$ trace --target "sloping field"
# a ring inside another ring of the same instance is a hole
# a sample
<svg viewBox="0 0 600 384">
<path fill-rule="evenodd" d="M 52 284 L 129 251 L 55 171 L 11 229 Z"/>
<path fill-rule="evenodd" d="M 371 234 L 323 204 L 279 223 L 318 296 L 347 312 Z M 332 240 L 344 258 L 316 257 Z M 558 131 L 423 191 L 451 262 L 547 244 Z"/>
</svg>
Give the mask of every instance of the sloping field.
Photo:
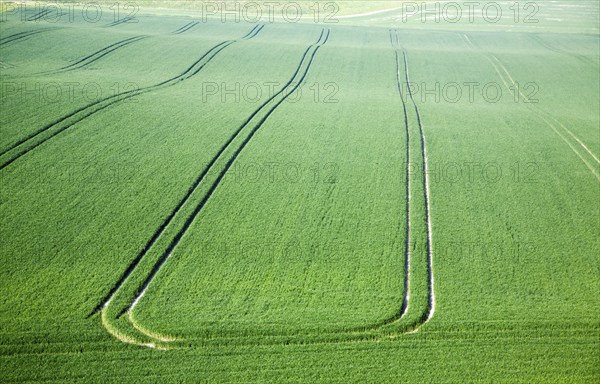
<svg viewBox="0 0 600 384">
<path fill-rule="evenodd" d="M 588 383 L 600 380 L 600 271 L 597 258 L 600 253 L 600 47 L 597 3 L 536 2 L 538 23 L 479 20 L 450 23 L 447 16 L 432 22 L 406 16 L 408 4 L 351 4 L 341 10 L 338 22 L 273 20 L 222 22 L 217 11 L 205 19 L 196 6 L 184 18 L 183 7 L 154 2 L 151 9 L 123 9 L 117 18 L 109 7 L 97 21 L 77 17 L 51 22 L 56 8 L 4 6 L 0 19 L 0 255 L 0 374 L 3 382 L 291 382 L 453 382 L 519 382 Z M 515 10 L 502 1 L 502 10 Z"/>
</svg>

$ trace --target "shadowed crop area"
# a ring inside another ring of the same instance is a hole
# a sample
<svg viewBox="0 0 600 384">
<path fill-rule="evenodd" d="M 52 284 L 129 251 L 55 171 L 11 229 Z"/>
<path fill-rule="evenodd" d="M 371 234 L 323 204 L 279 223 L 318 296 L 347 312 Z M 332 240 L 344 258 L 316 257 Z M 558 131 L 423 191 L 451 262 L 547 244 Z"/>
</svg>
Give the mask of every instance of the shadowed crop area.
<svg viewBox="0 0 600 384">
<path fill-rule="evenodd" d="M 600 27 L 600 6 L 594 1 L 481 2 L 375 1 L 146 1 L 132 2 L 0 2 L 0 382 L 165 383 L 405 383 L 592 383 L 600 380 Z"/>
</svg>

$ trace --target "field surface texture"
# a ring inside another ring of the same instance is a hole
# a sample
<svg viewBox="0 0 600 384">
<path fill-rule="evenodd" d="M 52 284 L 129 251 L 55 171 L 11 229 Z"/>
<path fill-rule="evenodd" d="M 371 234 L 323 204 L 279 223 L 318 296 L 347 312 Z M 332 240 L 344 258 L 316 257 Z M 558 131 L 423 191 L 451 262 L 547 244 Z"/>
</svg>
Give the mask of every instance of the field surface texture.
<svg viewBox="0 0 600 384">
<path fill-rule="evenodd" d="M 428 383 L 591 383 L 600 381 L 600 10 L 598 1 L 458 2 L 344 1 L 219 2 L 161 1 L 77 3 L 0 3 L 0 382 L 115 383 Z"/>
</svg>

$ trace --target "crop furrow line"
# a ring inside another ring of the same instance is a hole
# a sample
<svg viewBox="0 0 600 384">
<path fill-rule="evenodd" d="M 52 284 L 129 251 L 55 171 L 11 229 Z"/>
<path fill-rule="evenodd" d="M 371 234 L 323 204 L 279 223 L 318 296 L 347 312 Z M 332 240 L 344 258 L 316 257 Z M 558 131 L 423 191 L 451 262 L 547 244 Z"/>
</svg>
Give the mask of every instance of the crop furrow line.
<svg viewBox="0 0 600 384">
<path fill-rule="evenodd" d="M 406 225 L 405 235 L 406 239 L 404 269 L 405 269 L 404 284 L 404 290 L 405 292 L 401 308 L 397 317 L 398 319 L 402 318 L 405 314 L 407 312 L 410 300 L 410 259 L 411 255 L 410 250 L 411 239 L 410 222 L 411 195 L 410 194 L 411 187 L 410 172 L 411 161 L 410 144 L 410 135 L 408 125 L 408 118 L 405 101 L 403 95 L 401 95 L 403 107 L 403 111 L 405 120 L 405 129 L 407 143 L 406 150 L 407 161 L 406 176 Z M 399 74 L 399 60 L 398 53 L 396 50 L 395 54 L 398 67 L 398 76 Z"/>
<path fill-rule="evenodd" d="M 410 226 L 411 192 L 411 187 L 410 168 L 411 164 L 410 135 L 408 116 L 406 102 L 402 89 L 401 80 L 400 60 L 399 55 L 400 44 L 398 35 L 396 30 L 394 41 L 392 30 L 390 30 L 390 41 L 394 50 L 396 69 L 396 82 L 398 92 L 401 100 L 403 112 L 406 143 L 405 154 L 406 152 L 406 167 L 405 180 L 406 184 L 405 191 L 406 195 L 405 208 L 406 215 L 405 224 L 405 246 L 404 255 L 403 298 L 401 306 L 397 314 L 390 318 L 385 320 L 382 324 L 383 326 L 391 324 L 401 319 L 406 313 L 408 309 L 410 298 L 410 261 L 411 255 L 410 251 L 411 235 Z"/>
<path fill-rule="evenodd" d="M 187 24 L 179 29 L 173 32 L 173 34 L 180 34 L 185 32 L 191 29 L 199 24 L 198 20 L 194 22 L 191 22 Z"/>
<path fill-rule="evenodd" d="M 433 264 L 432 237 L 431 206 L 430 208 L 430 188 L 426 142 L 424 130 L 421 115 L 417 104 L 414 99 L 412 90 L 409 85 L 406 90 L 416 113 L 420 139 L 421 149 L 421 158 L 423 165 L 423 182 L 425 206 L 425 214 L 427 234 L 426 250 L 427 254 L 428 295 L 428 306 L 421 320 L 414 331 L 416 332 L 421 326 L 430 321 L 434 314 L 435 310 L 435 294 Z M 403 55 L 405 67 L 405 75 L 406 83 L 410 84 L 408 60 L 406 52 L 403 50 Z"/>
<path fill-rule="evenodd" d="M 249 40 L 257 35 L 264 27 L 264 25 L 257 25 L 247 34 L 238 40 L 231 40 L 219 43 L 208 51 L 199 59 L 187 69 L 175 77 L 160 83 L 152 88 L 167 85 L 176 85 L 179 81 L 187 79 L 196 74 L 219 52 L 227 46 L 239 40 Z M 110 290 L 108 294 L 96 308 L 92 311 L 88 317 L 98 312 L 105 305 L 131 273 L 142 257 L 150 248 L 154 243 L 164 228 L 155 234 L 144 247 L 141 252 L 128 267 L 123 274 L 116 285 Z M 167 221 L 173 220 L 172 218 L 179 210 L 182 207 L 178 204 L 175 210 L 168 216 Z M 204 62 L 198 69 L 197 66 L 205 57 L 209 57 L 208 61 Z M 184 198 L 187 199 L 194 190 L 188 190 Z"/>
<path fill-rule="evenodd" d="M 596 166 L 600 163 L 598 158 L 583 141 L 578 138 L 574 133 L 550 114 L 534 106 L 529 98 L 521 92 L 520 88 L 516 86 L 516 82 L 503 64 L 495 55 L 482 52 L 469 38 L 466 34 L 462 35 L 470 49 L 480 52 L 490 63 L 506 87 L 513 96 L 518 96 L 527 102 L 525 107 L 532 112 L 555 132 L 564 143 L 573 151 L 596 178 L 600 182 L 600 174 L 595 167 L 586 160 L 577 148 L 562 134 L 559 131 L 548 119 L 552 119 L 579 144 L 580 148 L 589 154 L 594 160 Z M 502 72 L 507 76 L 506 80 Z M 513 88 L 517 89 L 516 94 Z M 513 87 L 508 84 L 512 83 Z"/>
<path fill-rule="evenodd" d="M 22 32 L 8 36 L 0 40 L 0 46 L 19 40 L 26 38 L 39 33 L 53 29 L 59 29 L 57 28 L 45 28 L 43 29 L 34 30 L 32 31 Z"/>
<path fill-rule="evenodd" d="M 141 40 L 149 36 L 143 35 L 128 38 L 117 42 L 103 48 L 73 63 L 61 68 L 52 71 L 42 72 L 43 73 L 53 73 L 61 71 L 72 70 L 81 68 L 93 63 L 103 57 L 110 53 L 127 45 Z"/>
<path fill-rule="evenodd" d="M 321 44 L 318 43 L 308 48 L 315 48 L 312 53 L 305 69 L 297 83 L 263 116 L 236 150 L 223 167 L 217 178 L 210 187 L 207 193 L 202 199 L 185 222 L 184 225 L 176 235 L 155 265 L 146 279 L 140 288 L 140 292 L 128 308 L 123 313 L 129 312 L 134 309 L 144 295 L 148 287 L 158 272 L 168 259 L 194 221 L 209 200 L 232 165 L 240 154 L 256 133 L 275 110 L 294 92 L 295 92 L 302 83 L 310 70 L 314 58 L 320 47 L 326 43 L 329 36 L 329 30 Z M 305 60 L 305 56 L 300 64 L 299 68 Z M 294 77 L 289 83 L 293 82 Z"/>
<path fill-rule="evenodd" d="M 31 33 L 33 31 L 26 31 L 17 33 L 1 38 L 0 39 L 0 44 L 4 42 L 6 40 L 15 37 L 25 34 Z"/>
<path fill-rule="evenodd" d="M 410 84 L 408 69 L 407 55 L 400 45 L 398 31 L 395 29 L 395 39 L 390 29 L 390 41 L 395 54 L 396 68 L 396 83 L 403 109 L 406 140 L 406 193 L 406 239 L 404 255 L 404 287 L 403 300 L 399 311 L 393 316 L 381 322 L 370 327 L 362 328 L 358 331 L 366 331 L 373 330 L 399 322 L 408 312 L 411 294 L 411 281 L 412 256 L 410 246 L 413 237 L 411 227 L 412 217 L 411 213 L 412 207 L 412 201 L 411 197 L 413 185 L 411 178 L 411 165 L 413 156 L 411 148 L 411 136 L 408 114 L 408 98 L 414 107 L 419 127 L 419 142 L 421 149 L 421 155 L 423 163 L 423 184 L 424 206 L 427 236 L 426 244 L 427 262 L 428 302 L 425 310 L 416 323 L 412 323 L 407 330 L 401 333 L 414 333 L 433 316 L 435 305 L 433 274 L 433 266 L 431 230 L 431 221 L 429 213 L 429 186 L 427 162 L 425 148 L 425 141 L 420 112 L 412 94 L 412 90 L 408 86 L 406 96 L 402 89 L 402 77 L 400 66 L 400 53 L 402 53 L 402 61 L 404 65 L 404 74 L 406 85 Z"/>
<path fill-rule="evenodd" d="M 118 20 L 115 21 L 105 25 L 105 27 L 113 27 L 124 23 L 128 23 L 130 21 L 135 19 L 136 18 L 132 17 L 129 16 L 122 19 Z"/>
<path fill-rule="evenodd" d="M 20 150 L 15 154 L 0 165 L 0 171 L 11 164 L 19 158 L 86 118 L 115 104 L 136 96 L 177 84 L 181 81 L 186 80 L 197 74 L 224 49 L 230 45 L 242 40 L 248 40 L 256 36 L 265 25 L 256 26 L 249 34 L 237 40 L 228 40 L 220 43 L 213 47 L 192 64 L 188 69 L 176 76 L 157 84 L 150 86 L 122 92 L 91 103 L 76 110 L 50 123 L 13 144 L 0 153 L 0 158 L 11 151 L 25 145 L 30 141 L 47 131 L 56 127 L 58 128 L 55 132 Z M 67 121 L 71 118 L 75 119 L 72 121 Z M 58 125 L 64 123 L 61 127 Z"/>
<path fill-rule="evenodd" d="M 252 138 L 278 106 L 301 85 L 310 69 L 315 56 L 319 48 L 327 42 L 329 35 L 329 30 L 322 43 L 323 31 L 316 44 L 307 49 L 295 73 L 286 86 L 281 89 L 280 94 L 292 83 L 302 68 L 307 56 L 313 46 L 315 47 L 302 74 L 300 79 L 257 123 L 228 160 L 208 190 L 177 232 L 155 263 L 147 276 L 139 286 L 129 305 L 117 314 L 117 318 L 127 314 L 132 323 L 132 312 L 144 296 L 148 288 L 158 273 L 169 259 L 180 242 L 218 187 L 232 165 Z M 432 230 L 430 211 L 430 195 L 425 134 L 420 111 L 409 88 L 408 95 L 415 110 L 419 127 L 419 136 L 423 165 L 423 187 L 425 218 L 427 230 L 427 260 L 428 298 L 427 307 L 417 322 L 411 326 L 410 332 L 415 332 L 424 324 L 431 320 L 435 311 L 435 299 L 433 269 Z M 260 111 L 275 98 L 271 98 L 258 108 L 232 136 L 203 171 L 200 176 L 186 194 L 185 200 L 189 199 L 194 191 L 211 169 L 237 136 Z M 404 96 L 400 82 L 400 53 L 396 49 L 396 79 L 405 115 L 405 127 L 407 135 L 407 157 L 411 156 L 408 138 L 410 134 L 408 126 L 407 100 Z M 375 325 L 364 331 L 371 331 L 400 319 L 407 311 L 410 296 L 406 295 L 398 315 L 382 324 Z M 409 276 L 406 272 L 410 270 L 410 244 L 407 240 L 405 254 L 405 293 L 409 291 Z M 161 235 L 173 219 L 164 222 L 144 251 L 144 255 Z M 105 303 L 98 306 L 98 310 L 104 311 L 128 276 L 114 288 L 114 292 Z M 407 160 L 406 176 L 407 180 L 407 209 L 410 209 L 410 165 Z M 133 324 L 134 328 L 141 333 L 158 341 L 173 341 L 176 339 L 166 338 L 161 339 Z M 404 73 L 407 83 L 410 83 L 407 54 L 403 50 Z M 183 199 L 169 217 L 174 218 L 177 213 L 186 202 Z M 378 339 L 376 335 L 367 333 L 366 335 L 353 335 L 361 339 L 368 338 Z M 407 239 L 410 239 L 410 228 L 407 224 Z M 131 272 L 138 265 L 139 259 L 136 265 L 130 266 Z M 352 335 L 358 331 L 346 330 Z M 411 222 L 410 217 L 407 213 L 407 223 Z M 233 339 L 244 339 L 247 337 L 234 337 Z M 149 345 L 154 348 L 156 344 Z"/>
<path fill-rule="evenodd" d="M 176 30 L 171 33 L 176 34 L 185 28 L 194 23 L 195 22 L 190 22 L 182 26 Z"/>
<path fill-rule="evenodd" d="M 568 57 L 573 57 L 582 62 L 591 66 L 598 67 L 599 63 L 596 62 L 583 55 L 569 52 L 563 50 L 555 47 L 553 47 L 549 44 L 543 41 L 543 39 L 537 34 L 529 34 L 532 40 L 533 40 L 538 44 L 548 50 L 556 53 L 564 55 Z"/>
<path fill-rule="evenodd" d="M 11 150 L 62 122 L 79 113 L 91 109 L 91 113 L 86 114 L 80 119 L 65 127 L 56 133 L 57 134 L 68 128 L 72 125 L 97 112 L 117 102 L 125 100 L 139 95 L 148 91 L 153 90 L 166 85 L 174 85 L 175 82 L 189 78 L 188 74 L 200 63 L 207 57 L 211 55 L 207 61 L 209 61 L 223 48 L 226 43 L 232 43 L 232 41 L 226 41 L 220 43 L 213 47 L 187 69 L 178 75 L 172 78 L 155 85 L 135 90 L 126 91 L 119 94 L 110 96 L 89 104 L 74 111 L 45 126 L 39 130 L 20 140 L 2 152 L 0 156 L 4 155 Z M 36 145 L 19 154 L 8 162 L 0 165 L 0 170 L 16 159 L 42 143 L 42 141 Z M 91 107 L 98 107 L 101 103 L 111 101 L 108 105 L 99 107 L 97 110 Z M 44 139 L 45 142 L 55 135 Z M 198 70 L 202 69 L 201 66 Z"/>
<path fill-rule="evenodd" d="M 196 206 L 193 211 L 186 219 L 183 226 L 177 233 L 161 256 L 154 264 L 152 269 L 135 292 L 135 297 L 124 310 L 119 313 L 117 317 L 129 312 L 129 320 L 137 331 L 145 335 L 156 339 L 155 335 L 149 333 L 133 323 L 131 315 L 131 311 L 143 296 L 147 288 L 157 273 L 171 255 L 177 245 L 192 223 L 210 198 L 233 163 L 255 134 L 263 125 L 272 113 L 302 84 L 310 69 L 315 56 L 320 47 L 328 41 L 330 30 L 326 34 L 323 28 L 317 42 L 306 49 L 299 64 L 290 80 L 276 94 L 272 96 L 250 115 L 220 149 L 210 162 L 204 169 L 169 216 L 161 225 L 147 244 L 130 265 L 117 283 L 105 298 L 89 316 L 104 310 L 110 303 L 112 299 L 136 268 L 141 260 L 151 248 L 187 202 L 217 162 L 240 134 L 258 115 L 263 110 L 278 97 L 284 94 L 282 98 L 273 105 L 260 119 L 235 151 L 212 184 L 207 192 Z M 247 34 L 248 38 L 255 37 L 262 27 Z M 293 84 L 295 79 L 301 74 L 296 84 Z M 300 74 L 304 65 L 304 71 Z"/>
<path fill-rule="evenodd" d="M 49 9 L 45 9 L 31 16 L 26 20 L 29 21 L 35 21 L 40 19 L 45 16 L 47 16 L 50 12 L 50 10 Z"/>
<path fill-rule="evenodd" d="M 411 179 L 410 175 L 411 167 L 410 133 L 407 109 L 405 97 L 402 90 L 401 79 L 399 53 L 400 46 L 398 32 L 396 29 L 395 33 L 396 37 L 395 55 L 396 65 L 396 75 L 398 91 L 402 102 L 403 112 L 405 125 L 406 147 L 406 159 L 407 164 L 405 177 L 406 185 L 405 194 L 406 192 L 406 210 L 405 233 L 406 243 L 405 247 L 404 274 L 404 296 L 401 308 L 395 319 L 391 319 L 390 324 L 397 320 L 401 319 L 407 311 L 410 301 L 410 266 L 411 256 L 410 247 L 411 239 L 410 222 L 411 216 L 410 212 L 411 206 Z"/>
<path fill-rule="evenodd" d="M 584 143 L 569 129 L 561 123 L 555 118 L 551 115 L 539 109 L 538 112 L 545 115 L 553 120 L 558 124 L 587 152 L 596 162 L 596 163 L 600 163 L 600 159 L 590 150 L 588 146 Z M 500 67 L 509 78 L 513 85 L 516 85 L 516 82 L 508 71 L 504 65 L 495 55 L 491 55 L 492 59 L 496 61 Z M 520 88 L 517 88 L 519 94 L 522 98 L 528 102 L 532 101 L 528 97 L 523 94 Z"/>
</svg>

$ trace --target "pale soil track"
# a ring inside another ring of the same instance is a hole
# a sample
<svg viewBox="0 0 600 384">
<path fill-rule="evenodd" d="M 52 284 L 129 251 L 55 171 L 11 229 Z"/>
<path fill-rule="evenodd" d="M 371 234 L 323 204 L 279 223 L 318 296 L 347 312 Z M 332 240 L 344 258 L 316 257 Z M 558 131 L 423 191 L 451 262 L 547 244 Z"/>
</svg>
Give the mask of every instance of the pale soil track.
<svg viewBox="0 0 600 384">
<path fill-rule="evenodd" d="M 407 95 L 404 95 L 402 84 L 402 77 L 408 85 L 410 83 L 407 53 L 401 47 L 398 30 L 390 30 L 390 41 L 395 54 L 397 87 L 402 104 L 406 139 L 406 153 L 407 159 L 406 176 L 406 238 L 404 284 L 404 296 L 402 305 L 397 315 L 385 321 L 381 326 L 400 324 L 409 310 L 411 293 L 411 279 L 420 277 L 411 274 L 412 265 L 411 260 L 411 249 L 412 237 L 411 225 L 412 221 L 411 214 L 412 205 L 411 198 L 412 191 L 411 170 L 413 159 L 411 148 L 411 132 L 407 108 L 407 104 L 410 100 L 417 118 L 418 136 L 421 152 L 420 156 L 423 163 L 423 190 L 424 204 L 423 208 L 425 213 L 427 237 L 426 242 L 428 301 L 427 306 L 417 322 L 409 325 L 404 333 L 416 333 L 420 327 L 432 318 L 435 307 L 435 300 L 433 278 L 433 261 L 431 243 L 431 219 L 429 213 L 429 188 L 426 146 L 420 112 L 412 94 L 410 87 L 407 88 Z M 401 71 L 401 61 L 405 70 Z"/>
<path fill-rule="evenodd" d="M 398 10 L 400 10 L 404 7 L 392 7 L 394 8 L 390 8 L 361 13 L 355 14 L 336 16 L 336 18 L 341 19 L 346 19 L 359 18 L 367 16 L 380 15 L 378 14 L 386 13 Z"/>
<path fill-rule="evenodd" d="M 307 49 L 297 69 L 290 81 L 279 94 L 285 91 L 291 84 L 295 84 L 258 122 L 227 162 L 206 194 L 187 219 L 182 227 L 156 262 L 128 306 L 123 308 L 114 320 L 126 321 L 121 316 L 126 315 L 128 324 L 139 335 L 154 342 L 143 342 L 112 324 L 107 312 L 114 298 L 144 256 L 154 244 L 203 180 L 208 171 L 236 137 L 274 98 L 271 98 L 255 111 L 221 149 L 213 160 L 192 186 L 166 222 L 162 224 L 148 244 L 129 267 L 121 280 L 111 289 L 111 293 L 90 315 L 100 312 L 102 323 L 110 333 L 122 341 L 158 349 L 180 348 L 180 339 L 158 334 L 145 328 L 134 319 L 133 311 L 144 295 L 159 271 L 171 256 L 174 250 L 220 183 L 229 168 L 252 138 L 278 106 L 304 81 L 319 48 L 328 41 L 330 30 L 325 35 L 323 30 L 318 41 Z M 399 312 L 391 318 L 375 325 L 330 334 L 331 338 L 327 339 L 328 334 L 304 335 L 298 340 L 298 335 L 276 334 L 264 335 L 276 342 L 311 344 L 349 342 L 343 338 L 370 340 L 382 337 L 374 332 L 385 326 L 397 324 L 408 311 L 410 282 L 410 229 L 407 224 L 407 238 L 405 254 L 405 295 Z M 415 333 L 432 318 L 435 311 L 435 299 L 433 273 L 433 266 L 429 187 L 425 137 L 419 109 L 409 90 L 409 97 L 414 108 L 417 118 L 421 155 L 424 165 L 423 193 L 425 201 L 424 207 L 427 232 L 427 273 L 428 299 L 427 306 L 416 323 L 408 324 L 404 330 L 385 333 L 384 337 L 394 337 L 404 333 Z M 396 67 L 396 79 L 405 114 L 405 130 L 409 136 L 407 105 L 408 100 L 402 92 L 399 50 L 395 49 Z M 407 207 L 410 207 L 410 166 L 407 161 L 406 175 L 407 179 Z M 243 336 L 219 336 L 210 339 L 214 341 L 221 340 L 226 341 L 247 339 Z M 405 78 L 409 82 L 407 53 L 402 52 Z M 299 80 L 294 82 L 305 62 L 308 63 Z M 304 340 L 305 336 L 316 336 L 315 340 Z M 407 156 L 411 155 L 407 136 Z M 407 216 L 407 223 L 411 219 Z"/>
<path fill-rule="evenodd" d="M 414 99 L 412 89 L 408 87 L 408 94 L 414 108 L 416 114 L 420 137 L 423 168 L 424 191 L 426 224 L 427 230 L 427 245 L 426 249 L 427 255 L 427 259 L 428 301 L 428 306 L 421 322 L 413 331 L 416 332 L 423 325 L 431 320 L 435 312 L 435 296 L 434 273 L 433 259 L 432 238 L 432 226 L 430 200 L 430 188 L 428 160 L 425 134 L 421 115 L 417 104 Z M 403 53 L 405 68 L 405 78 L 407 84 L 411 84 L 409 74 L 408 58 L 405 50 Z"/>
<path fill-rule="evenodd" d="M 285 87 L 289 86 L 299 71 L 299 67 L 290 82 L 254 112 L 234 133 L 222 147 L 218 150 L 216 154 L 199 175 L 170 214 L 158 228 L 150 239 L 135 259 L 131 263 L 118 281 L 109 292 L 109 293 L 96 308 L 92 312 L 90 316 L 97 312 L 109 303 L 110 300 L 137 266 L 146 253 L 152 248 L 158 239 L 163 233 L 166 228 L 174 219 L 193 194 L 220 157 L 226 150 L 247 124 L 271 101 L 285 91 Z M 308 52 L 308 48 L 303 59 L 304 60 Z"/>
<path fill-rule="evenodd" d="M 119 313 L 118 317 L 127 314 L 132 325 L 139 332 L 158 341 L 171 341 L 175 339 L 165 336 L 158 337 L 133 321 L 132 312 L 139 302 L 144 296 L 149 286 L 162 267 L 170 258 L 173 252 L 187 231 L 210 198 L 233 163 L 255 134 L 264 124 L 271 114 L 292 94 L 296 91 L 305 80 L 317 52 L 328 40 L 330 31 L 323 29 L 317 42 L 307 48 L 298 67 L 289 82 L 277 93 L 259 107 L 240 127 L 229 139 L 199 176 L 175 209 L 169 217 L 156 232 L 150 242 L 128 268 L 129 273 L 111 289 L 111 295 L 101 304 L 97 308 L 103 312 L 110 304 L 112 299 L 138 265 L 141 260 L 155 243 L 180 210 L 188 201 L 194 192 L 202 183 L 213 167 L 242 131 L 246 131 L 255 118 L 259 119 L 226 163 L 206 193 L 195 207 L 191 215 L 187 217 L 184 224 L 175 235 L 167 248 L 156 262 L 149 274 L 138 289 L 137 293 L 130 304 Z M 263 117 L 258 116 L 262 111 L 266 111 Z M 279 100 L 275 101 L 280 95 L 283 95 Z"/>
<path fill-rule="evenodd" d="M 396 73 L 397 87 L 402 103 L 406 141 L 406 164 L 407 164 L 405 177 L 406 187 L 405 191 L 406 195 L 406 218 L 405 223 L 406 227 L 405 238 L 406 243 L 405 248 L 404 275 L 404 296 L 401 308 L 399 312 L 398 319 L 402 318 L 408 310 L 410 299 L 410 260 L 411 254 L 410 250 L 411 242 L 411 232 L 410 228 L 411 218 L 411 173 L 410 168 L 412 163 L 410 143 L 411 139 L 407 109 L 407 102 L 402 90 L 402 78 L 399 53 L 400 48 L 398 32 L 395 30 L 395 40 L 390 29 L 390 38 L 394 49 L 396 65 Z"/>
</svg>

